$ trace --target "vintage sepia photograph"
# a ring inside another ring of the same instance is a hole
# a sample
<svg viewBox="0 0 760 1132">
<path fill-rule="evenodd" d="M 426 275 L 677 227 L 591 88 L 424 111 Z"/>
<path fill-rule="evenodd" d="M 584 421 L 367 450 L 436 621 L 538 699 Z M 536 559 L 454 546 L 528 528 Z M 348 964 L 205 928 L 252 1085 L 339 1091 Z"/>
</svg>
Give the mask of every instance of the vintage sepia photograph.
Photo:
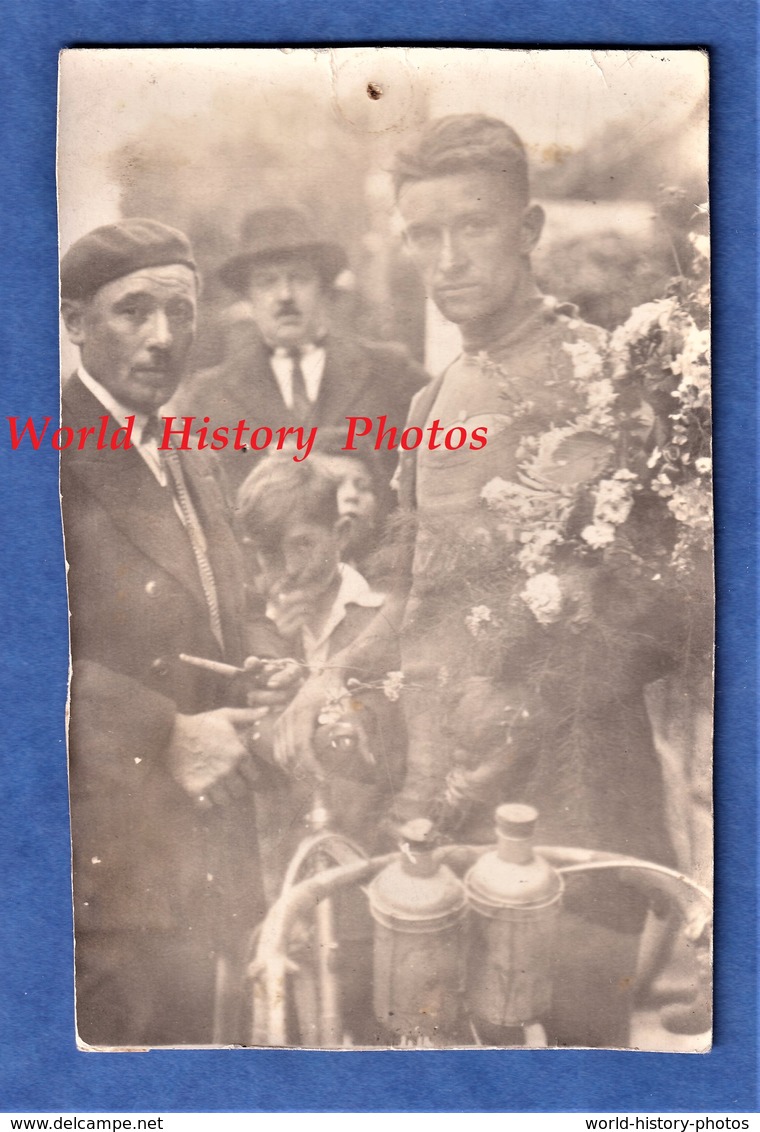
<svg viewBox="0 0 760 1132">
<path fill-rule="evenodd" d="M 62 419 L 11 423 L 16 444 L 59 450 L 71 647 L 69 758 L 77 1043 L 85 1050 L 197 1047 L 332 1049 L 592 1048 L 705 1054 L 712 1046 L 712 757 L 714 636 L 708 150 L 709 60 L 699 49 L 322 48 L 78 48 L 60 54 L 58 145 Z"/>
</svg>

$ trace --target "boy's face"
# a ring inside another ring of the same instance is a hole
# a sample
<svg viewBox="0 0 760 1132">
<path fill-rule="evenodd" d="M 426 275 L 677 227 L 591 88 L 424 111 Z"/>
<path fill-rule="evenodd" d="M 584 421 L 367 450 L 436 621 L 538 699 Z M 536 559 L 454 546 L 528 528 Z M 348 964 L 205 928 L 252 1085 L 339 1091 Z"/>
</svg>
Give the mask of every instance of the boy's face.
<svg viewBox="0 0 760 1132">
<path fill-rule="evenodd" d="M 341 542 L 337 528 L 295 517 L 284 523 L 281 544 L 275 553 L 258 552 L 262 586 L 270 595 L 282 591 L 311 588 L 318 592 L 333 580 L 340 560 Z"/>
</svg>

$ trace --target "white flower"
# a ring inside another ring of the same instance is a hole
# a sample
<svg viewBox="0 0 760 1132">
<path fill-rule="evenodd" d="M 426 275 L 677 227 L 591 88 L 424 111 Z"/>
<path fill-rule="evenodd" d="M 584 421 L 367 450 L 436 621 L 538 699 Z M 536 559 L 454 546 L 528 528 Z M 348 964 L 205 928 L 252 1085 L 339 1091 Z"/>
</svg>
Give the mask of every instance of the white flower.
<svg viewBox="0 0 760 1132">
<path fill-rule="evenodd" d="M 710 334 L 708 329 L 699 329 L 690 319 L 684 334 L 684 342 L 682 352 L 677 360 L 681 381 L 675 395 L 687 406 L 691 408 L 709 407 L 711 393 L 710 370 Z"/>
<path fill-rule="evenodd" d="M 615 538 L 615 526 L 606 522 L 594 522 L 583 529 L 580 536 L 594 549 L 601 549 L 611 544 Z"/>
<path fill-rule="evenodd" d="M 633 503 L 631 482 L 626 479 L 613 478 L 600 481 L 596 489 L 593 517 L 594 524 L 611 525 L 619 525 L 626 521 L 632 508 Z"/>
<path fill-rule="evenodd" d="M 575 380 L 584 382 L 589 381 L 600 376 L 602 372 L 602 357 L 588 342 L 580 340 L 575 342 L 565 342 L 562 347 L 565 352 L 571 356 Z"/>
<path fill-rule="evenodd" d="M 484 485 L 480 493 L 480 498 L 490 507 L 498 508 L 500 504 L 502 504 L 511 496 L 514 485 L 500 477 L 495 477 Z"/>
<path fill-rule="evenodd" d="M 465 618 L 465 623 L 470 633 L 476 637 L 482 633 L 486 625 L 493 623 L 492 612 L 488 606 L 480 605 L 472 608 L 470 612 Z"/>
<path fill-rule="evenodd" d="M 695 468 L 699 475 L 707 475 L 711 474 L 712 468 L 712 460 L 708 457 L 700 457 L 695 460 Z"/>
<path fill-rule="evenodd" d="M 675 488 L 668 502 L 668 507 L 678 521 L 692 528 L 709 529 L 712 519 L 711 497 L 709 491 L 701 481 L 693 480 Z"/>
<path fill-rule="evenodd" d="M 385 696 L 389 701 L 394 702 L 398 701 L 404 685 L 404 674 L 402 670 L 388 672 L 382 684 L 382 689 Z"/>
<path fill-rule="evenodd" d="M 628 376 L 630 364 L 630 350 L 639 341 L 646 338 L 658 327 L 664 329 L 677 306 L 677 299 L 671 298 L 642 304 L 634 309 L 626 322 L 615 329 L 610 339 L 610 350 L 613 361 L 613 376 L 617 381 Z"/>
<path fill-rule="evenodd" d="M 347 698 L 347 693 L 343 693 L 324 704 L 318 715 L 317 720 L 318 724 L 322 726 L 331 726 L 341 721 L 344 715 Z"/>
<path fill-rule="evenodd" d="M 559 578 L 552 572 L 542 572 L 529 578 L 520 596 L 528 606 L 538 622 L 542 624 L 550 624 L 558 619 L 562 610 L 562 593 Z"/>
<path fill-rule="evenodd" d="M 634 309 L 626 322 L 614 332 L 613 339 L 621 332 L 623 337 L 629 341 L 642 337 L 646 337 L 656 325 L 664 327 L 677 305 L 675 297 L 642 304 Z"/>
<path fill-rule="evenodd" d="M 586 398 L 589 410 L 609 409 L 615 400 L 617 395 L 612 381 L 608 379 L 603 379 L 589 384 L 586 390 Z"/>
<path fill-rule="evenodd" d="M 576 418 L 576 424 L 579 429 L 598 433 L 602 435 L 612 436 L 617 434 L 617 422 L 610 409 L 602 408 L 594 408 Z"/>
<path fill-rule="evenodd" d="M 688 238 L 696 252 L 698 257 L 704 260 L 709 260 L 710 256 L 710 240 L 707 235 L 696 233 L 690 233 Z"/>
<path fill-rule="evenodd" d="M 524 533 L 521 537 L 523 545 L 516 557 L 519 565 L 527 574 L 535 574 L 549 564 L 553 547 L 557 542 L 562 542 L 562 538 L 557 530 L 544 528 L 536 531 Z"/>
<path fill-rule="evenodd" d="M 486 502 L 488 507 L 507 519 L 515 527 L 540 521 L 557 520 L 568 503 L 561 494 L 552 490 L 546 490 L 543 485 L 531 482 L 524 484 L 496 478 L 488 482 L 481 491 L 481 498 Z"/>
<path fill-rule="evenodd" d="M 672 482 L 666 473 L 662 472 L 652 481 L 651 485 L 654 492 L 662 498 L 666 498 L 673 495 L 674 488 Z"/>
</svg>

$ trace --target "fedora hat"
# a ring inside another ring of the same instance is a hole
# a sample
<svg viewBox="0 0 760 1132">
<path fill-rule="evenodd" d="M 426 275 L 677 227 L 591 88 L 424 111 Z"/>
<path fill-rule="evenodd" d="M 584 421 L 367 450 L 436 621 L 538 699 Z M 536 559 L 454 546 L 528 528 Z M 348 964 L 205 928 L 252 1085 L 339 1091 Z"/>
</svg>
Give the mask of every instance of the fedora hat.
<svg viewBox="0 0 760 1132">
<path fill-rule="evenodd" d="M 293 254 L 304 255 L 310 258 L 327 285 L 332 284 L 337 276 L 348 266 L 347 254 L 340 245 L 320 238 L 308 216 L 298 209 L 285 207 L 271 207 L 253 211 L 246 216 L 241 226 L 241 250 L 222 265 L 218 273 L 222 282 L 231 289 L 239 293 L 246 290 L 250 269 L 253 264 Z"/>
</svg>

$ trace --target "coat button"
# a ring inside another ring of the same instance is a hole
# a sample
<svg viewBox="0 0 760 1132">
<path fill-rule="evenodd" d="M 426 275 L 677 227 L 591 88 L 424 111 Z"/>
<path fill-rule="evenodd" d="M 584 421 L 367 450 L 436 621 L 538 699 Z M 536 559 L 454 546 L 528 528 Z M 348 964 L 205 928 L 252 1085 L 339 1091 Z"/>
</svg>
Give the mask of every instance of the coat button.
<svg viewBox="0 0 760 1132">
<path fill-rule="evenodd" d="M 150 580 L 144 585 L 145 593 L 149 596 L 154 596 L 157 592 L 158 588 L 158 584 L 156 580 Z"/>
<path fill-rule="evenodd" d="M 167 659 L 164 656 L 156 659 L 151 663 L 150 669 L 153 674 L 160 677 L 165 677 L 169 671 L 169 667 Z"/>
</svg>

